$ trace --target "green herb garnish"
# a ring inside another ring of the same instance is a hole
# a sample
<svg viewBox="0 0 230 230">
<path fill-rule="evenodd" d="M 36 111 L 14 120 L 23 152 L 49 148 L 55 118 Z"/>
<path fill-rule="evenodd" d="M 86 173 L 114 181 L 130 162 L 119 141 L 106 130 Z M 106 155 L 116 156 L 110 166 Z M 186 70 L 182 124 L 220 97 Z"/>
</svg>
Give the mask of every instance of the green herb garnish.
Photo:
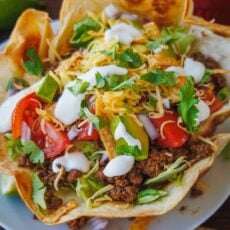
<svg viewBox="0 0 230 230">
<path fill-rule="evenodd" d="M 141 80 L 144 80 L 153 84 L 158 85 L 164 85 L 170 87 L 172 87 L 176 85 L 176 73 L 174 72 L 168 72 L 160 70 L 155 70 L 141 75 Z"/>
<path fill-rule="evenodd" d="M 80 94 L 81 94 L 85 93 L 88 87 L 89 87 L 89 83 L 87 81 L 83 81 L 79 79 L 77 79 L 74 84 L 74 85 L 67 88 L 76 96 Z"/>
<path fill-rule="evenodd" d="M 83 107 L 85 108 L 81 108 L 81 116 L 86 117 L 89 121 L 93 123 L 98 130 L 102 128 L 106 125 L 106 120 L 103 118 L 99 116 L 97 116 L 91 113 L 87 107 Z"/>
<path fill-rule="evenodd" d="M 35 164 L 40 163 L 42 164 L 43 163 L 45 159 L 44 156 L 44 152 L 32 141 L 28 141 L 24 143 L 22 149 L 23 152 L 29 155 L 29 160 L 33 163 Z"/>
<path fill-rule="evenodd" d="M 90 17 L 86 17 L 86 18 L 79 22 L 74 25 L 74 31 L 73 35 L 71 39 L 71 43 L 73 47 L 77 48 L 81 47 L 85 47 L 94 39 L 87 33 L 90 31 L 99 31 L 101 28 L 100 24 L 97 21 Z"/>
<path fill-rule="evenodd" d="M 28 48 L 26 52 L 26 58 L 27 58 L 24 62 L 24 68 L 26 72 L 35 76 L 40 77 L 41 77 L 41 75 L 44 71 L 44 67 L 40 58 L 37 53 L 33 48 Z"/>
<path fill-rule="evenodd" d="M 195 98 L 195 88 L 193 82 L 190 80 L 188 80 L 186 84 L 181 88 L 179 94 L 180 98 L 180 102 L 178 106 L 178 111 L 184 122 L 186 126 L 191 133 L 196 131 L 198 127 L 198 110 L 196 106 L 197 102 L 198 104 L 198 99 Z"/>
</svg>

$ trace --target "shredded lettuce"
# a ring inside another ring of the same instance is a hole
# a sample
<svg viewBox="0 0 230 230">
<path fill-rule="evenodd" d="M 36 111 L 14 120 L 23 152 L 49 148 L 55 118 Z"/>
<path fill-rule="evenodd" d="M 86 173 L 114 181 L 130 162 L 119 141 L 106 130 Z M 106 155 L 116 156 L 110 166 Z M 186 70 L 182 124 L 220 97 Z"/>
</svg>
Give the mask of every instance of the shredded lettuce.
<svg viewBox="0 0 230 230">
<path fill-rule="evenodd" d="M 151 189 L 147 189 L 139 191 L 137 197 L 136 203 L 140 205 L 142 204 L 146 204 L 151 203 L 157 200 L 162 197 L 166 196 L 168 193 L 168 192 L 164 190 L 159 190 L 153 189 L 149 188 Z"/>
<path fill-rule="evenodd" d="M 176 180 L 178 175 L 185 171 L 188 167 L 188 164 L 184 161 L 184 157 L 183 156 L 179 158 L 167 169 L 167 170 L 161 173 L 157 176 L 153 178 L 147 179 L 144 184 L 147 185 L 152 186 L 156 186 L 163 183 L 168 181 L 172 181 Z"/>
<path fill-rule="evenodd" d="M 46 188 L 44 185 L 44 184 L 35 173 L 32 173 L 31 177 L 32 185 L 32 197 L 35 204 L 36 204 L 43 209 L 45 209 L 47 208 L 45 200 L 45 196 Z"/>
</svg>

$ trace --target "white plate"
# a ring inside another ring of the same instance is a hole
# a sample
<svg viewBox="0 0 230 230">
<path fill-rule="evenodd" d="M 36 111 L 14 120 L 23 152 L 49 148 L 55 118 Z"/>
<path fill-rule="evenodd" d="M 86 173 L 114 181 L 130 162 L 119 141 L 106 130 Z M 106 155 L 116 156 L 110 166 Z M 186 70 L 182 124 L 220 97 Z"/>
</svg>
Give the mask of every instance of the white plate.
<svg viewBox="0 0 230 230">
<path fill-rule="evenodd" d="M 188 195 L 174 210 L 163 216 L 155 218 L 148 230 L 164 230 L 168 229 L 173 230 L 192 230 L 201 224 L 213 214 L 224 202 L 230 194 L 230 185 L 229 181 L 230 169 L 230 161 L 226 162 L 219 158 L 218 158 L 209 173 L 204 177 L 203 181 L 207 184 L 209 188 L 205 194 L 195 199 L 191 199 Z M 31 230 L 31 226 L 35 230 L 67 230 L 66 225 L 54 226 L 55 227 L 47 226 L 36 220 L 34 220 L 30 211 L 26 207 L 19 197 L 5 197 L 0 195 L 0 225 L 9 230 Z M 114 229 L 127 230 L 131 220 L 125 219 L 118 219 L 110 222 L 108 229 L 110 230 Z M 229 132 L 230 128 L 230 120 L 228 120 L 220 127 L 219 131 L 225 132 Z M 52 23 L 54 30 L 57 30 L 58 22 L 54 22 Z M 178 210 L 183 206 L 187 207 L 183 213 Z M 0 45 L 0 51 L 5 46 L 5 42 L 3 45 Z"/>
</svg>

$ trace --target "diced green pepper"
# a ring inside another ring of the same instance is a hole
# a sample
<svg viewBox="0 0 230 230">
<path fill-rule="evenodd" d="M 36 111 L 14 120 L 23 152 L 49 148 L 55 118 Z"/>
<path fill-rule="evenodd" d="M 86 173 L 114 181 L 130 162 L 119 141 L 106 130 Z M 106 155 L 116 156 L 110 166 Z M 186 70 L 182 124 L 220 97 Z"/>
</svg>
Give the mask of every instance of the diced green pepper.
<svg viewBox="0 0 230 230">
<path fill-rule="evenodd" d="M 52 102 L 57 91 L 59 86 L 58 87 L 58 83 L 49 75 L 47 75 L 38 89 L 36 93 L 39 98 L 46 102 L 50 103 Z"/>
</svg>

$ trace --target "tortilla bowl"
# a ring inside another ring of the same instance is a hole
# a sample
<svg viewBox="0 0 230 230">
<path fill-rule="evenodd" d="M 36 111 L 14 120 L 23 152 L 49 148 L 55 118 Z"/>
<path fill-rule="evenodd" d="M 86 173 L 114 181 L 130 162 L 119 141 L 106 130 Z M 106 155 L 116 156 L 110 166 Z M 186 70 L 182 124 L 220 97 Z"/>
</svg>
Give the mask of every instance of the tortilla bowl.
<svg viewBox="0 0 230 230">
<path fill-rule="evenodd" d="M 151 204 L 139 205 L 133 206 L 115 202 L 109 202 L 98 207 L 94 208 L 88 208 L 82 200 L 76 198 L 76 195 L 63 196 L 65 202 L 63 206 L 57 210 L 48 214 L 41 212 L 33 202 L 31 179 L 29 170 L 18 167 L 16 162 L 9 160 L 7 155 L 6 138 L 0 134 L 0 172 L 14 176 L 19 193 L 28 208 L 43 222 L 50 225 L 53 225 L 67 222 L 83 216 L 93 216 L 115 218 L 150 216 L 162 215 L 174 208 L 185 196 L 200 176 L 212 166 L 215 158 L 221 151 L 230 139 L 230 134 L 220 134 L 211 138 L 216 147 L 211 157 L 206 158 L 198 162 L 188 169 L 185 172 L 180 185 L 178 185 L 174 182 L 169 184 L 165 189 L 169 190 L 169 195 Z M 159 1 L 150 1 L 146 0 L 138 1 L 127 1 L 123 0 L 119 1 L 108 0 L 98 1 L 82 1 L 64 0 L 60 16 L 60 28 L 52 43 L 53 47 L 57 50 L 60 55 L 64 55 L 71 50 L 69 41 L 74 23 L 80 20 L 85 16 L 87 11 L 99 12 L 106 6 L 111 3 L 115 4 L 122 10 L 137 13 L 144 17 L 147 15 L 149 19 L 159 22 L 163 25 L 174 24 L 185 22 L 189 22 L 188 19 L 189 6 L 187 1 L 171 1 L 171 5 L 161 5 Z M 30 39 L 26 39 L 35 34 L 34 31 L 28 34 L 23 32 L 19 25 L 31 14 L 34 20 L 42 19 L 36 29 L 36 35 L 38 35 L 39 41 L 36 45 L 40 57 L 44 59 L 48 57 L 46 50 L 48 46 L 44 41 L 52 38 L 52 33 L 47 15 L 36 11 L 27 10 L 19 20 L 7 47 L 0 55 L 0 65 L 6 63 L 12 67 L 7 74 L 0 74 L 1 78 L 6 81 L 15 74 L 22 74 L 22 70 L 20 61 L 24 54 L 26 47 L 31 47 Z M 196 135 L 207 136 L 211 130 L 215 129 L 216 125 L 226 120 L 230 114 L 230 105 L 228 102 L 221 110 L 213 114 L 202 126 L 200 130 Z M 111 158 L 114 156 L 114 144 L 110 133 L 107 128 L 101 130 L 101 138 Z M 20 33 L 26 38 L 17 57 L 19 61 L 15 61 L 13 57 L 7 54 L 15 47 L 15 39 Z M 211 46 L 215 52 L 221 52 L 216 45 L 217 36 L 209 32 L 209 50 Z M 50 48 L 49 52 L 49 60 L 54 62 L 55 56 Z M 206 42 L 203 42 L 200 46 L 205 46 Z M 208 39 L 205 35 L 201 40 Z M 32 18 L 28 23 L 33 22 Z M 226 58 L 230 57 L 226 53 Z M 228 44 L 230 41 L 226 39 Z"/>
</svg>

